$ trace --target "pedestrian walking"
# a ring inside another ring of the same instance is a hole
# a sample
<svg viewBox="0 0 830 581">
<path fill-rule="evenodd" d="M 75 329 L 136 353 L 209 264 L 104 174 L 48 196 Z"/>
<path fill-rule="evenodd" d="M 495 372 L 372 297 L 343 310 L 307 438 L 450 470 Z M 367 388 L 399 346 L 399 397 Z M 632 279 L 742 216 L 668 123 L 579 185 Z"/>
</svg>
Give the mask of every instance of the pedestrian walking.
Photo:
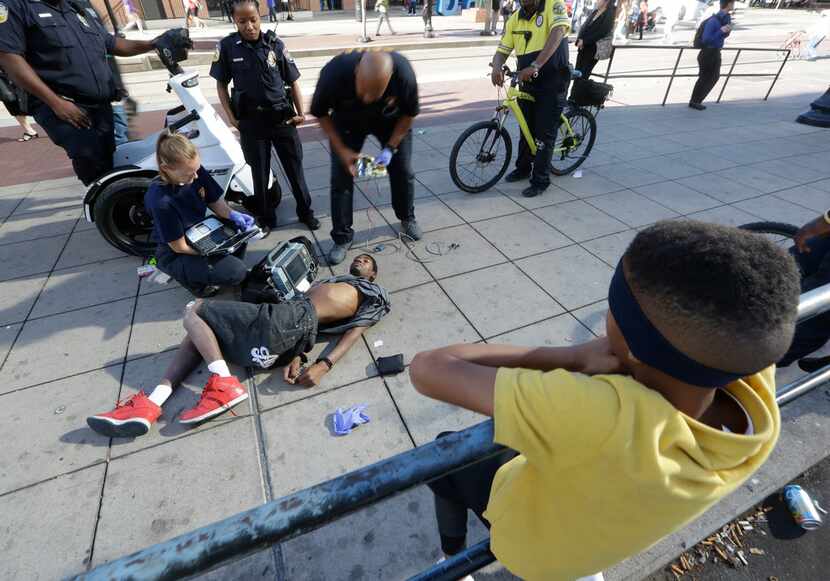
<svg viewBox="0 0 830 581">
<path fill-rule="evenodd" d="M 815 23 L 807 32 L 808 39 L 806 51 L 806 59 L 811 61 L 817 59 L 817 48 L 825 39 L 830 33 L 830 9 L 826 9 L 821 12 L 818 19 Z"/>
<path fill-rule="evenodd" d="M 732 29 L 730 12 L 734 6 L 734 0 L 719 0 L 720 11 L 705 20 L 699 27 L 694 40 L 696 48 L 701 48 L 698 56 L 699 76 L 694 87 L 689 105 L 690 108 L 701 111 L 707 109 L 702 103 L 719 80 L 721 65 L 721 52 L 725 40 L 730 34 Z"/>
<path fill-rule="evenodd" d="M 269 16 L 269 22 L 273 23 L 277 21 L 277 4 L 278 0 L 267 0 Z"/>
<path fill-rule="evenodd" d="M 376 36 L 381 36 L 381 24 L 385 21 L 389 30 L 392 35 L 396 34 L 391 25 L 391 22 L 389 14 L 389 0 L 377 0 L 374 8 L 378 15 L 378 21 L 377 25 Z"/>
<path fill-rule="evenodd" d="M 604 39 L 610 40 L 614 25 L 614 18 L 615 8 L 612 0 L 598 0 L 597 5 L 580 29 L 577 37 L 576 44 L 578 51 L 575 68 L 581 72 L 583 78 L 589 78 L 598 61 L 597 54 L 597 44 Z"/>
<path fill-rule="evenodd" d="M 408 7 L 408 14 L 411 15 L 416 15 L 417 11 L 417 0 L 409 0 Z"/>
<path fill-rule="evenodd" d="M 133 5 L 132 0 L 123 0 L 123 5 L 126 16 L 126 22 L 121 31 L 125 31 L 135 27 L 139 32 L 144 33 L 144 27 L 141 17 L 138 13 Z"/>
<path fill-rule="evenodd" d="M 494 36 L 498 34 L 497 32 L 500 6 L 500 0 L 484 0 L 484 6 L 486 13 L 486 17 L 484 29 L 480 34 L 482 36 Z"/>
</svg>

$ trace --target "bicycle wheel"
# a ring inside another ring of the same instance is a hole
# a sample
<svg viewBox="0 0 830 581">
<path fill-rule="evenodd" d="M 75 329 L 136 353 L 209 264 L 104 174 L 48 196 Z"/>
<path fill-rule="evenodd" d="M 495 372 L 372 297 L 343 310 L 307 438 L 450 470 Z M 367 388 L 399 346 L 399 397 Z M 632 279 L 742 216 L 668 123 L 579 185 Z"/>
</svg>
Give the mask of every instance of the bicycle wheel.
<svg viewBox="0 0 830 581">
<path fill-rule="evenodd" d="M 450 156 L 450 174 L 454 183 L 460 190 L 471 193 L 480 193 L 495 185 L 502 177 L 507 170 L 512 154 L 512 143 L 508 132 L 494 120 L 473 124 L 460 135 L 453 147 Z"/>
<path fill-rule="evenodd" d="M 587 158 L 596 140 L 596 121 L 593 115 L 587 110 L 581 107 L 569 106 L 563 113 L 570 123 L 571 132 L 564 123 L 560 123 L 554 147 L 554 151 L 551 161 L 551 172 L 555 175 L 560 176 L 569 174 L 581 165 Z"/>
<path fill-rule="evenodd" d="M 783 241 L 787 244 L 791 244 L 793 239 L 799 228 L 792 224 L 768 221 L 750 223 L 739 226 L 740 229 L 747 230 L 756 233 L 766 235 L 773 241 L 779 243 Z"/>
</svg>

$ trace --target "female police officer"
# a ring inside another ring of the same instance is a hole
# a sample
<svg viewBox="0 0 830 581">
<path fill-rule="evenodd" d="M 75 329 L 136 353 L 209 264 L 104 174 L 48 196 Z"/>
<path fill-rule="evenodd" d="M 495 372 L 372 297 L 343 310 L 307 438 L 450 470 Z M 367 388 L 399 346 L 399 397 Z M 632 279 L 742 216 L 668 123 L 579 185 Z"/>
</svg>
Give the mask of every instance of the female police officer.
<svg viewBox="0 0 830 581">
<path fill-rule="evenodd" d="M 71 0 L 0 0 L 0 65 L 14 82 L 30 94 L 30 111 L 53 142 L 64 149 L 72 161 L 75 174 L 86 186 L 112 168 L 115 145 L 111 102 L 116 98 L 116 85 L 107 55 L 132 56 L 152 51 L 160 42 L 166 44 L 174 38 L 190 43 L 178 30 L 169 31 L 151 41 L 135 41 L 113 36 L 104 29 L 93 10 Z"/>
<path fill-rule="evenodd" d="M 281 40 L 271 31 L 262 34 L 260 27 L 259 5 L 257 0 L 234 0 L 232 12 L 238 31 L 224 38 L 218 45 L 210 73 L 217 81 L 217 92 L 230 123 L 239 129 L 245 159 L 252 169 L 255 193 L 253 205 L 247 206 L 256 216 L 264 230 L 276 227 L 275 209 L 277 203 L 268 188 L 271 145 L 275 147 L 295 197 L 298 218 L 312 230 L 319 228 L 319 222 L 314 216 L 302 166 L 303 153 L 296 126 L 304 122 L 303 106 L 299 83 L 299 72 Z M 230 98 L 227 87 L 231 79 L 234 84 L 234 97 Z M 285 88 L 286 84 L 291 85 L 294 110 Z"/>
</svg>

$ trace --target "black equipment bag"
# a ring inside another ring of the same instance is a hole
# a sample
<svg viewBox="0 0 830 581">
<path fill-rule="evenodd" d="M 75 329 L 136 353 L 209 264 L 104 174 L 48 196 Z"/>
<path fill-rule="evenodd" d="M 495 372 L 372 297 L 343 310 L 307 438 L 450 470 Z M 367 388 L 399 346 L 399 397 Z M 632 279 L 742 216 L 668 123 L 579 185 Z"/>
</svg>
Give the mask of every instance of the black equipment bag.
<svg viewBox="0 0 830 581">
<path fill-rule="evenodd" d="M 705 27 L 710 18 L 714 16 L 710 16 L 703 20 L 697 29 L 693 41 L 693 48 L 698 48 L 696 49 L 704 48 L 703 40 L 702 39 Z"/>
<path fill-rule="evenodd" d="M 571 101 L 580 106 L 587 106 L 602 107 L 613 90 L 613 86 L 611 85 L 583 78 L 574 79 L 571 94 Z"/>
<path fill-rule="evenodd" d="M 241 284 L 241 301 L 256 304 L 269 303 L 276 304 L 284 301 L 280 293 L 276 290 L 271 280 L 270 271 L 268 261 L 269 256 L 267 255 L 252 268 L 247 277 Z M 298 236 L 288 241 L 291 243 L 300 243 L 306 246 L 309 253 L 312 258 L 316 257 L 316 254 L 313 243 L 305 236 Z"/>
</svg>

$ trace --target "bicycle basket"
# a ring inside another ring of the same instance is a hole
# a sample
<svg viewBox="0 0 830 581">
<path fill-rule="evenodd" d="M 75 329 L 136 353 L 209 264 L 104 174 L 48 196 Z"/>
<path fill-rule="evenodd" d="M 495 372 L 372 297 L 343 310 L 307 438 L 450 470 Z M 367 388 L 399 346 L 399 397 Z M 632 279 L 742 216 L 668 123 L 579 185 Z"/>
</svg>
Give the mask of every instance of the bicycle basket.
<svg viewBox="0 0 830 581">
<path fill-rule="evenodd" d="M 610 95 L 613 91 L 613 86 L 608 84 L 598 82 L 588 79 L 580 79 L 574 79 L 571 94 L 571 101 L 580 106 L 591 107 L 602 107 Z"/>
</svg>

